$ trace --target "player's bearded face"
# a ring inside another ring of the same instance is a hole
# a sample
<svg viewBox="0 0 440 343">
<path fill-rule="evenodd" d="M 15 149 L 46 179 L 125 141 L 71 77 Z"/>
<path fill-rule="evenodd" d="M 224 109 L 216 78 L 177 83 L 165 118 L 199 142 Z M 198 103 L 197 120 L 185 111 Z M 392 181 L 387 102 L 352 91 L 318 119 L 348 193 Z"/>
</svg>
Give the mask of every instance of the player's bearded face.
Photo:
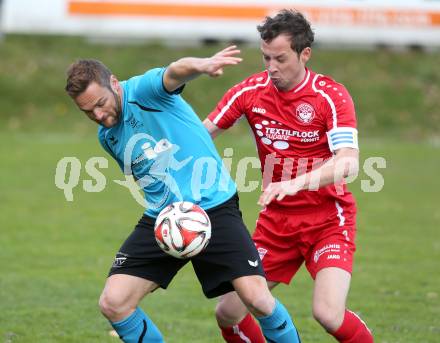
<svg viewBox="0 0 440 343">
<path fill-rule="evenodd" d="M 261 49 L 265 66 L 269 73 L 272 82 L 280 91 L 287 91 L 292 89 L 302 81 L 305 74 L 305 63 L 308 59 L 304 59 L 302 55 L 298 57 L 298 53 L 292 50 L 290 37 L 284 34 L 281 34 L 269 42 L 261 41 Z"/>
<path fill-rule="evenodd" d="M 122 113 L 121 100 L 121 96 L 114 90 L 110 87 L 101 86 L 95 82 L 92 82 L 83 93 L 74 99 L 75 102 L 78 106 L 89 118 L 97 123 L 109 128 L 115 125 L 119 122 Z"/>
<path fill-rule="evenodd" d="M 114 112 L 116 116 L 115 118 L 118 123 L 120 118 L 121 118 L 122 112 L 122 100 L 118 93 L 112 90 L 111 91 L 112 93 L 114 98 L 115 104 Z"/>
</svg>

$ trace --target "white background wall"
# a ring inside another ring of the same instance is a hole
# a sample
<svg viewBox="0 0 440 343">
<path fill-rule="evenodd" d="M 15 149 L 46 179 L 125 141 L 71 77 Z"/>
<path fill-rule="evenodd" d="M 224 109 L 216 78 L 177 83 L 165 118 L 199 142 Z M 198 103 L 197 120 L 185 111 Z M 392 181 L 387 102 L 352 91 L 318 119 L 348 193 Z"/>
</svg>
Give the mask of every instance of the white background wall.
<svg viewBox="0 0 440 343">
<path fill-rule="evenodd" d="M 248 0 L 77 0 L 3 0 L 2 30 L 7 33 L 35 33 L 85 35 L 107 37 L 160 38 L 175 40 L 196 40 L 209 38 L 220 39 L 239 39 L 249 41 L 258 41 L 258 36 L 255 26 L 267 15 L 273 14 L 280 8 L 296 8 L 304 12 L 311 21 L 316 33 L 317 41 L 322 43 L 360 45 L 370 44 L 417 45 L 440 47 L 440 0 L 310 0 L 306 1 Z M 176 14 L 171 13 L 173 8 L 179 8 Z"/>
</svg>

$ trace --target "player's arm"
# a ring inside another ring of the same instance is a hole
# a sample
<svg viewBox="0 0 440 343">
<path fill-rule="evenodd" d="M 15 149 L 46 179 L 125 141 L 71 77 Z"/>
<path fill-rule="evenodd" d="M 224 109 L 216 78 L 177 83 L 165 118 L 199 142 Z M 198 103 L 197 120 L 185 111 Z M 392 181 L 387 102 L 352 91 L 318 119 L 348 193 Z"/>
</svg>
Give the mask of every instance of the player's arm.
<svg viewBox="0 0 440 343">
<path fill-rule="evenodd" d="M 231 65 L 235 65 L 241 62 L 242 58 L 236 57 L 240 52 L 234 44 L 218 52 L 210 57 L 204 58 L 188 57 L 182 58 L 170 64 L 165 71 L 163 78 L 163 85 L 168 92 L 172 92 L 179 88 L 187 82 L 203 74 L 206 74 L 212 77 L 216 77 L 223 74 L 223 67 Z"/>
<path fill-rule="evenodd" d="M 231 127 L 243 116 L 248 112 L 249 100 L 246 96 L 247 94 L 244 89 L 250 89 L 248 80 L 247 79 L 235 85 L 228 90 L 214 108 L 203 121 L 204 126 L 210 134 L 212 138 L 214 138 L 227 129 Z M 255 87 L 255 83 L 250 85 Z"/>
<path fill-rule="evenodd" d="M 203 122 L 203 124 L 210 134 L 212 138 L 213 139 L 226 130 L 220 128 L 216 125 L 208 118 L 206 118 Z"/>
<path fill-rule="evenodd" d="M 332 157 L 319 167 L 310 171 L 291 180 L 278 182 L 269 184 L 260 197 L 258 202 L 261 206 L 265 206 L 271 202 L 275 198 L 279 201 L 283 199 L 286 195 L 293 195 L 302 190 L 317 189 L 332 184 L 338 183 L 347 178 L 357 176 L 359 169 L 359 153 L 358 149 L 345 147 L 338 149 Z"/>
</svg>

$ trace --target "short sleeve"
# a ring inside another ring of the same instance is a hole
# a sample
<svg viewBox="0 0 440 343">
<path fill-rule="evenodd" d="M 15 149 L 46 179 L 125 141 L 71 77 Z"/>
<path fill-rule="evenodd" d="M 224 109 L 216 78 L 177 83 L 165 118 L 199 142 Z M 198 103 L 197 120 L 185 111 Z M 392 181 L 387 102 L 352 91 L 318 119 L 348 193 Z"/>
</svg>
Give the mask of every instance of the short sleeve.
<svg viewBox="0 0 440 343">
<path fill-rule="evenodd" d="M 180 94 L 183 90 L 184 86 L 183 86 L 172 92 L 167 91 L 164 86 L 163 82 L 163 78 L 166 68 L 156 68 L 149 70 L 138 78 L 137 83 L 135 89 L 135 95 L 137 99 L 143 99 L 147 97 L 158 98 L 166 99 L 174 95 Z"/>
<path fill-rule="evenodd" d="M 237 120 L 245 113 L 244 98 L 244 94 L 243 89 L 236 85 L 227 91 L 223 97 L 212 112 L 208 115 L 208 119 L 218 127 L 222 129 L 226 129 L 234 125 Z"/>
<path fill-rule="evenodd" d="M 332 152 L 344 147 L 359 149 L 358 144 L 358 137 L 357 124 L 354 103 L 349 93 L 343 85 L 328 79 L 326 80 L 318 80 L 318 92 L 324 97 L 326 104 L 326 118 L 327 134 L 329 147 Z"/>
</svg>

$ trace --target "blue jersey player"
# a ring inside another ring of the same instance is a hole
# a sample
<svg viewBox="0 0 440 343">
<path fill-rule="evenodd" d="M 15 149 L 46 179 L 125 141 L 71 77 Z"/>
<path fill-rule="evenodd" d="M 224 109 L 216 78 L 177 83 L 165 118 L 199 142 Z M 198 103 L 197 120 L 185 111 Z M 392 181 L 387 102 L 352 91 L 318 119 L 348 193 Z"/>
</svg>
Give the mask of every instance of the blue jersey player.
<svg viewBox="0 0 440 343">
<path fill-rule="evenodd" d="M 166 288 L 176 274 L 188 261 L 174 258 L 164 253 L 155 242 L 153 226 L 155 219 L 161 209 L 175 201 L 191 201 L 205 209 L 210 218 L 212 226 L 212 237 L 207 249 L 190 260 L 207 298 L 216 297 L 235 290 L 249 310 L 258 320 L 265 336 L 271 342 L 299 342 L 298 335 L 291 319 L 283 305 L 273 298 L 268 289 L 257 251 L 242 220 L 234 183 L 225 169 L 208 133 L 190 106 L 180 95 L 186 82 L 202 74 L 206 74 L 213 77 L 221 75 L 225 66 L 238 64 L 241 60 L 235 46 L 231 46 L 208 58 L 185 57 L 172 63 L 167 67 L 152 69 L 143 74 L 121 82 L 101 62 L 94 60 L 79 60 L 68 68 L 66 90 L 80 110 L 99 125 L 98 138 L 103 147 L 118 163 L 125 174 L 133 176 L 144 192 L 147 207 L 137 225 L 118 251 L 99 301 L 100 309 L 124 342 L 163 342 L 162 335 L 151 319 L 139 307 L 140 300 L 159 287 Z"/>
</svg>

